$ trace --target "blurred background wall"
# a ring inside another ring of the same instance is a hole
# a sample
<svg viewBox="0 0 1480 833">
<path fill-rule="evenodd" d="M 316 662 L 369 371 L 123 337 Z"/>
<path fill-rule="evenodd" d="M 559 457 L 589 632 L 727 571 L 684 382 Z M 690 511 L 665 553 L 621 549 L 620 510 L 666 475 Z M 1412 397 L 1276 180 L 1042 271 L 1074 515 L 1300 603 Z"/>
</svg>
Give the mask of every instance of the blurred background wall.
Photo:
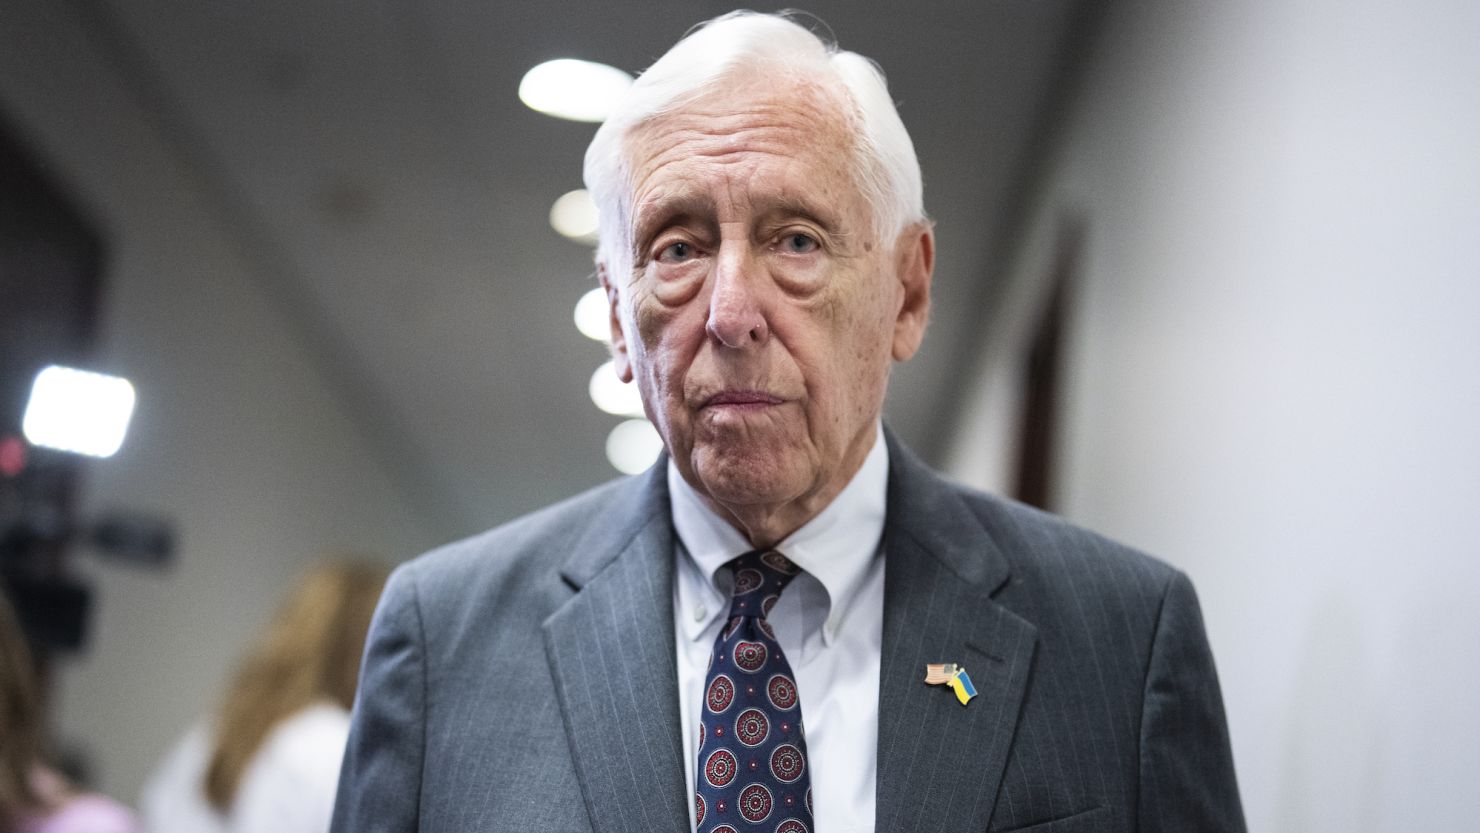
<svg viewBox="0 0 1480 833">
<path fill-rule="evenodd" d="M 1466 830 L 1480 811 L 1473 774 L 1480 771 L 1480 559 L 1480 441 L 1471 425 L 1480 402 L 1480 51 L 1480 10 L 1458 0 L 1176 3 L 1171 0 L 962 0 L 904 8 L 889 2 L 814 2 L 843 45 L 880 60 L 918 146 L 940 242 L 935 321 L 921 357 L 895 374 L 888 420 L 924 456 L 970 484 L 1022 494 L 1025 447 L 1033 446 L 1043 500 L 1069 518 L 1165 558 L 1193 576 L 1220 669 L 1249 823 L 1253 831 Z M 98 589 L 88 652 L 63 661 L 52 684 L 57 732 L 88 755 L 95 785 L 130 802 L 165 746 L 218 698 L 223 675 L 311 555 L 340 548 L 400 559 L 616 475 L 601 452 L 614 418 L 591 407 L 587 384 L 605 349 L 573 331 L 570 305 L 590 287 L 590 250 L 558 237 L 545 222 L 550 201 L 579 185 L 579 157 L 594 127 L 558 122 L 524 108 L 513 94 L 521 73 L 540 60 L 575 54 L 638 71 L 695 22 L 729 9 L 721 3 L 505 4 L 8 0 L 0 9 L 0 110 L 104 234 L 106 278 L 95 367 L 129 376 L 140 405 L 123 451 L 85 469 L 81 513 L 134 508 L 169 516 L 180 537 L 172 569 L 153 573 L 78 556 L 72 566 Z"/>
<path fill-rule="evenodd" d="M 1198 586 L 1220 671 L 1250 830 L 1466 830 L 1480 813 L 1474 775 L 1480 771 L 1480 432 L 1480 233 L 1480 6 L 1441 0 L 1399 5 L 1376 2 L 1189 3 L 1152 0 L 1111 4 L 1037 181 L 1006 278 L 1009 289 L 992 311 L 949 457 L 956 476 L 987 488 L 1011 489 L 1025 347 L 1068 239 L 1083 230 L 1066 312 L 1058 484 L 1051 503 L 1069 518 L 1160 555 L 1189 572 Z"/>
</svg>

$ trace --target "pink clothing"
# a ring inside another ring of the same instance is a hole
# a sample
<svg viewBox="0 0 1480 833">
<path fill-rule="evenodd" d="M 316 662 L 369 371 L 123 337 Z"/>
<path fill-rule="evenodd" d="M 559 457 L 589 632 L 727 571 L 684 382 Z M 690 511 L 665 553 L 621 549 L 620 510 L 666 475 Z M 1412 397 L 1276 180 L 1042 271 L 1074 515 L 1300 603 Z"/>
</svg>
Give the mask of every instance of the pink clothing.
<svg viewBox="0 0 1480 833">
<path fill-rule="evenodd" d="M 132 814 L 120 804 L 103 796 L 87 794 L 71 799 L 58 809 L 44 815 L 32 815 L 21 819 L 16 833 L 138 833 L 139 829 Z"/>
<path fill-rule="evenodd" d="M 43 767 L 34 767 L 29 776 L 34 793 L 55 809 L 25 815 L 20 820 L 14 833 L 138 833 L 139 829 L 132 813 L 122 805 L 102 795 L 89 793 L 70 795 L 63 779 L 53 771 Z"/>
</svg>

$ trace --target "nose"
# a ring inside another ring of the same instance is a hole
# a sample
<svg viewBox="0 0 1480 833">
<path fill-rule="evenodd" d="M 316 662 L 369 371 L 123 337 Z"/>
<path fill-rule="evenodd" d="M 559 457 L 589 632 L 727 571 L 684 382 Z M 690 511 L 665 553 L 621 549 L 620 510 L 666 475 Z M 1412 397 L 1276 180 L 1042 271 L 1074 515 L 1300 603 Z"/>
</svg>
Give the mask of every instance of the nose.
<svg viewBox="0 0 1480 833">
<path fill-rule="evenodd" d="M 712 279 L 714 283 L 709 305 L 709 313 L 706 329 L 711 337 L 727 347 L 738 349 L 763 344 L 769 337 L 769 329 L 762 300 L 759 267 L 747 245 L 723 246 L 715 263 Z"/>
</svg>

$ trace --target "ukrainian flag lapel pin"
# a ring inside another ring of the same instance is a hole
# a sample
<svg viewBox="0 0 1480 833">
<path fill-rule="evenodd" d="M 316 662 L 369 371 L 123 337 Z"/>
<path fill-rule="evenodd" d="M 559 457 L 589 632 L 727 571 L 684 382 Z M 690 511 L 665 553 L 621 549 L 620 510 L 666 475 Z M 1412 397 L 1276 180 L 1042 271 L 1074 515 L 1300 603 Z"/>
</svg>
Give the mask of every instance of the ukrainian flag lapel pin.
<svg viewBox="0 0 1480 833">
<path fill-rule="evenodd" d="M 924 682 L 931 685 L 947 685 L 954 691 L 959 702 L 964 706 L 973 698 L 977 696 L 977 692 L 965 668 L 953 663 L 928 663 L 926 667 L 926 674 Z"/>
</svg>

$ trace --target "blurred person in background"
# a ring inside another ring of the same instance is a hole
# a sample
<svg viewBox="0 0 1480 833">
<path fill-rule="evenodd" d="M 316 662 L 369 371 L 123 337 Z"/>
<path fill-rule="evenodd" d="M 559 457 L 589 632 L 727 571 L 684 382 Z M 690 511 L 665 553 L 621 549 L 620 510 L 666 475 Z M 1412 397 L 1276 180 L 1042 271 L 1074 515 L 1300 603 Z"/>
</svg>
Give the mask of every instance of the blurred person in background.
<svg viewBox="0 0 1480 833">
<path fill-rule="evenodd" d="M 138 829 L 130 811 L 104 796 L 79 791 L 43 762 L 43 737 L 40 700 L 31 655 L 8 599 L 0 592 L 0 833 L 135 833 Z"/>
<path fill-rule="evenodd" d="M 358 562 L 336 562 L 313 568 L 286 601 L 233 676 L 220 709 L 208 723 L 192 728 L 146 784 L 141 805 L 146 831 L 156 833 L 322 833 L 328 829 L 366 632 L 388 571 L 381 566 Z"/>
</svg>

